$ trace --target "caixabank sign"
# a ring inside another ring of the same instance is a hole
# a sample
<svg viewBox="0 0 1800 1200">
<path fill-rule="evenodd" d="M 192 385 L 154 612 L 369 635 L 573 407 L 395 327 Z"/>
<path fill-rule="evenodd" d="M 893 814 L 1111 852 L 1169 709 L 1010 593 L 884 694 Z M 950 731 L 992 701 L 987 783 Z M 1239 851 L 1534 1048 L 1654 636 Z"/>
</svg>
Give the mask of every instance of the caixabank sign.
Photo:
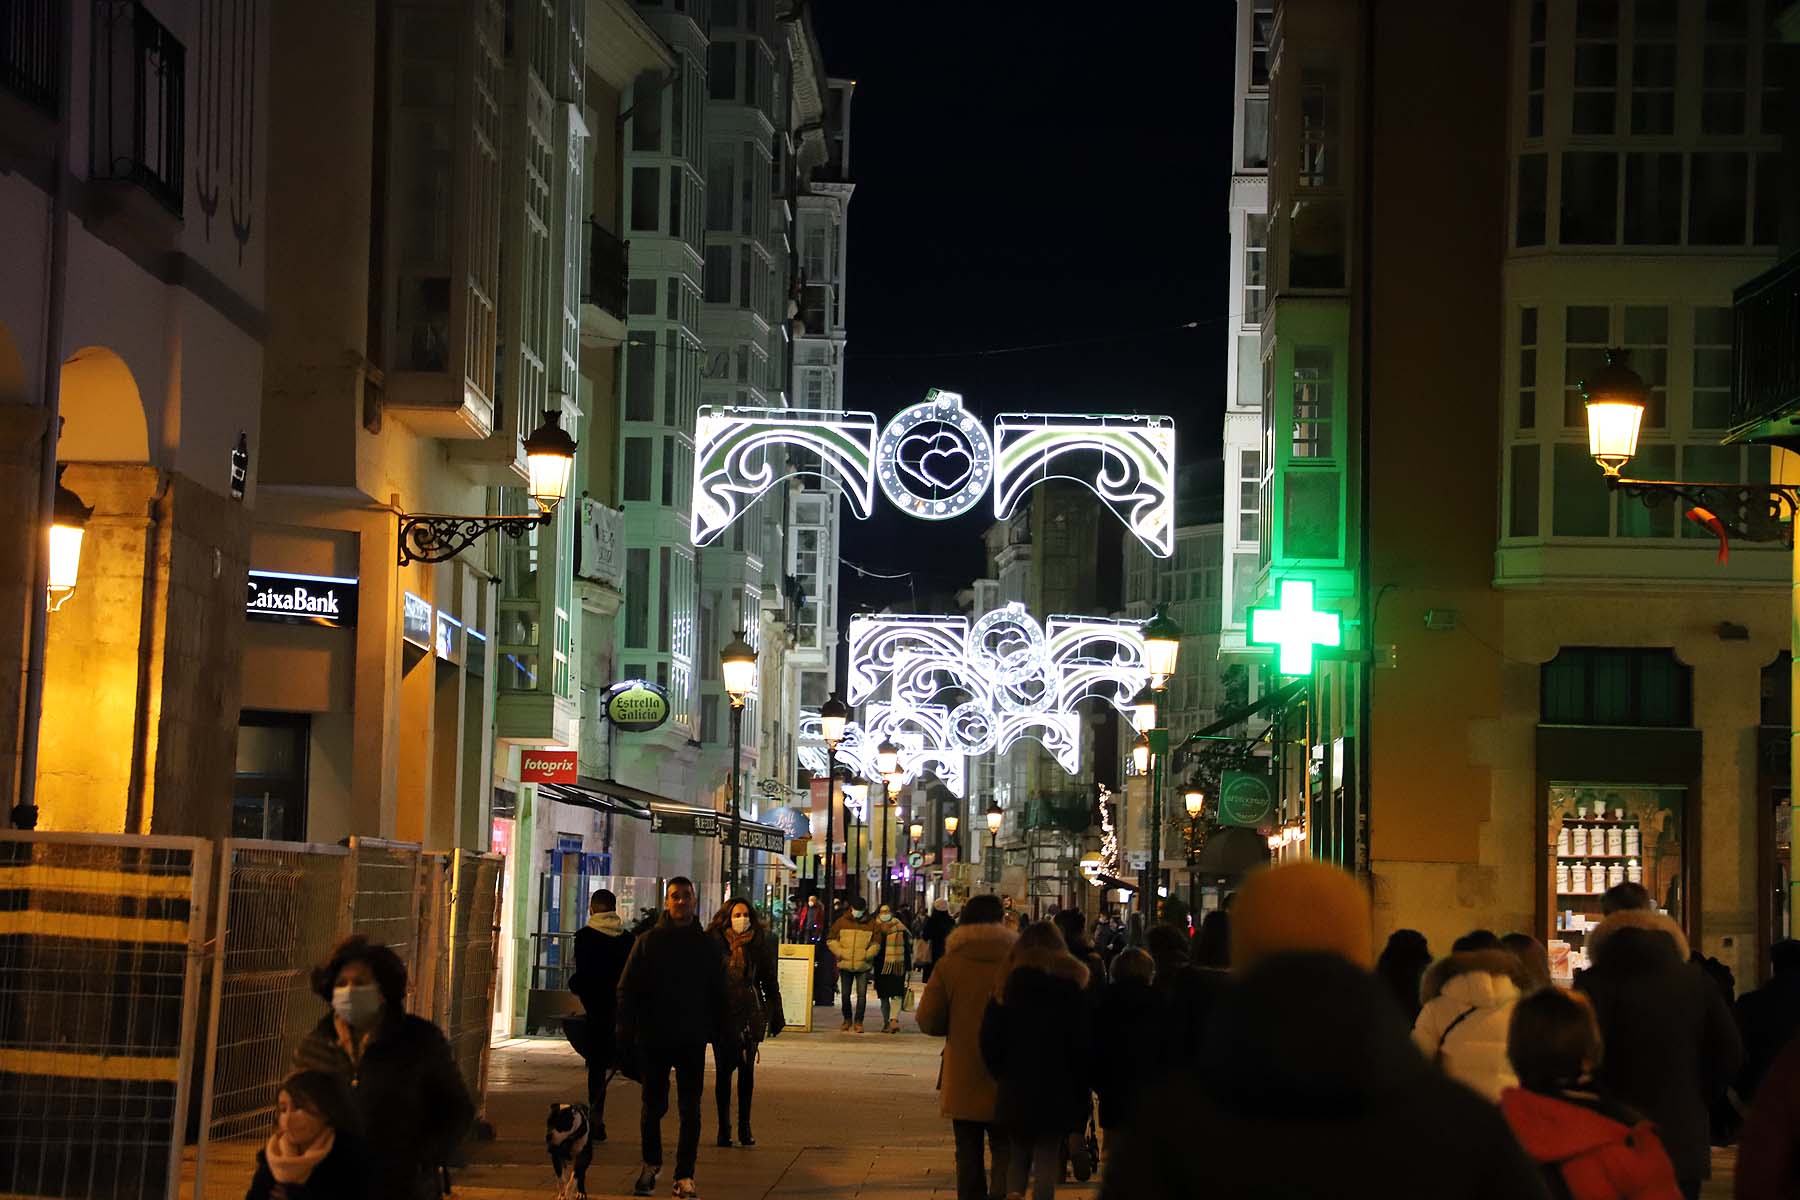
<svg viewBox="0 0 1800 1200">
<path fill-rule="evenodd" d="M 358 604 L 358 580 L 349 578 L 278 573 L 252 570 L 248 572 L 246 618 L 318 625 L 335 628 L 353 628 L 356 623 Z"/>
</svg>

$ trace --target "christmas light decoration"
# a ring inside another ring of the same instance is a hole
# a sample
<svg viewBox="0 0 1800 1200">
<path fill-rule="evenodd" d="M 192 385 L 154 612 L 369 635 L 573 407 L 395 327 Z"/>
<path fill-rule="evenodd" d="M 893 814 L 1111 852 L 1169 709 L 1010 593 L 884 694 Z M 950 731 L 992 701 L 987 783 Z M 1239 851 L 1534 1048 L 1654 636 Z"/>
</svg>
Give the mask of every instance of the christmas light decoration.
<svg viewBox="0 0 1800 1200">
<path fill-rule="evenodd" d="M 1086 485 L 1159 558 L 1173 554 L 1175 426 L 1169 417 L 1013 413 L 997 417 L 992 437 L 954 392 L 931 388 L 923 401 L 905 408 L 882 427 L 873 413 L 706 405 L 698 409 L 695 432 L 696 461 L 692 497 L 692 541 L 697 546 L 711 543 L 760 497 L 787 477 L 813 476 L 842 490 L 859 519 L 871 516 L 876 484 L 894 506 L 924 520 L 945 520 L 970 512 L 991 489 L 997 518 L 1010 517 L 1029 488 L 1056 477 Z M 801 452 L 777 464 L 770 459 L 788 447 Z"/>
</svg>

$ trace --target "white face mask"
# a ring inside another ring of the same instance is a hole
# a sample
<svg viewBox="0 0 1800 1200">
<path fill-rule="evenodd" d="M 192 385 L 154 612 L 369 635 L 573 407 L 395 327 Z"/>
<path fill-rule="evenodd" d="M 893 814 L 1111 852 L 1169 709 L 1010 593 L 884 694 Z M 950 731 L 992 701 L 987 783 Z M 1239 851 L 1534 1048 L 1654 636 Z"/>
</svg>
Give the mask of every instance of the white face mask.
<svg viewBox="0 0 1800 1200">
<path fill-rule="evenodd" d="M 865 918 L 866 910 L 860 908 L 852 910 L 852 914 L 855 919 L 860 921 Z"/>
<path fill-rule="evenodd" d="M 751 924 L 750 917 L 746 914 L 738 914 L 731 917 L 731 926 L 734 932 L 741 934 L 749 930 Z"/>
<path fill-rule="evenodd" d="M 381 1012 L 383 1001 L 379 988 L 372 984 L 359 985 L 339 985 L 333 991 L 331 1003 L 336 1016 L 354 1028 L 367 1028 Z"/>
<path fill-rule="evenodd" d="M 893 914 L 889 912 L 880 913 L 879 919 L 883 922 L 892 922 L 894 918 Z"/>
</svg>

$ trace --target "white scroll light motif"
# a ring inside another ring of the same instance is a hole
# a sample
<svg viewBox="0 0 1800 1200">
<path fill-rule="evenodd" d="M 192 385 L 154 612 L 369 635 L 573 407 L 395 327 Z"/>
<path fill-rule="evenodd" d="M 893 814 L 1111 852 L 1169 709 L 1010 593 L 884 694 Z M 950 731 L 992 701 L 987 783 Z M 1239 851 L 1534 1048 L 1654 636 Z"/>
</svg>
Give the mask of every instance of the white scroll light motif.
<svg viewBox="0 0 1800 1200">
<path fill-rule="evenodd" d="M 997 518 L 1010 517 L 1025 491 L 1050 478 L 1068 478 L 1091 489 L 1158 558 L 1173 554 L 1175 426 L 1169 417 L 1006 413 L 995 420 L 992 436 L 956 393 L 932 388 L 924 400 L 901 411 L 883 427 L 873 413 L 703 405 L 696 421 L 696 461 L 692 500 L 692 540 L 696 546 L 711 543 L 763 494 L 789 475 L 810 475 L 842 488 L 858 518 L 871 516 L 876 484 L 895 506 L 921 519 L 944 520 L 971 511 L 991 488 Z M 791 446 L 807 456 L 790 464 L 785 453 Z"/>
<path fill-rule="evenodd" d="M 873 413 L 728 407 L 706 405 L 697 410 L 691 539 L 695 546 L 707 545 L 725 531 L 748 507 L 782 479 L 808 474 L 839 486 L 857 517 L 867 519 L 873 511 L 877 426 Z M 790 447 L 809 453 L 817 461 L 794 465 L 784 457 Z M 779 465 L 770 462 L 769 453 L 779 456 Z"/>
<path fill-rule="evenodd" d="M 929 768 L 949 791 L 960 799 L 965 795 L 965 763 L 962 755 L 928 748 L 920 730 L 901 727 L 904 723 L 888 720 L 885 716 L 879 727 L 874 722 L 867 728 L 854 721 L 848 722 L 837 750 L 837 765 L 872 781 L 879 780 L 878 746 L 885 737 L 901 747 L 901 774 L 909 782 Z M 829 757 L 823 737 L 822 724 L 817 712 L 805 712 L 801 717 L 797 750 L 800 765 L 813 774 L 822 776 L 829 770 Z"/>
<path fill-rule="evenodd" d="M 1001 414 L 995 421 L 995 516 L 1002 520 L 1012 515 L 1025 491 L 1050 478 L 1066 478 L 1090 488 L 1156 556 L 1167 558 L 1173 553 L 1175 431 L 1170 418 L 1157 416 L 1069 416 L 1042 414 Z M 1068 455 L 1098 453 L 1102 465 L 1093 477 L 1054 473 L 1051 466 Z"/>
<path fill-rule="evenodd" d="M 1139 622 L 1053 615 L 1043 627 L 1017 602 L 969 621 L 965 618 L 897 616 L 855 617 L 850 628 L 850 678 L 854 702 L 864 702 L 871 726 L 920 732 L 928 750 L 968 756 L 1005 751 L 1022 738 L 1038 739 L 1071 775 L 1080 769 L 1080 728 L 1077 704 L 1089 698 L 1105 699 L 1123 712 L 1148 679 Z M 888 694 L 880 701 L 867 701 L 885 686 Z"/>
</svg>

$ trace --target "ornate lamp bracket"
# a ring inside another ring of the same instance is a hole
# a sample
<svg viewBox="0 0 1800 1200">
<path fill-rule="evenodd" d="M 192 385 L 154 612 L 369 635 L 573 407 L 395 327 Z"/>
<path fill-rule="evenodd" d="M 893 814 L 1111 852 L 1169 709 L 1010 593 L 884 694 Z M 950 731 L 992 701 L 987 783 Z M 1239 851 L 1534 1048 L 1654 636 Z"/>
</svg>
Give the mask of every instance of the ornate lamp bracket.
<svg viewBox="0 0 1800 1200">
<path fill-rule="evenodd" d="M 497 531 L 516 539 L 535 527 L 548 523 L 550 513 L 511 516 L 467 516 L 432 514 L 399 514 L 399 564 L 444 562 L 458 554 L 487 533 Z"/>
<path fill-rule="evenodd" d="M 1608 475 L 1608 488 L 1638 499 L 1649 509 L 1678 498 L 1693 507 L 1704 509 L 1719 521 L 1730 536 L 1748 541 L 1768 542 L 1779 541 L 1792 546 L 1794 539 L 1793 522 L 1800 509 L 1800 486 L 1781 484 L 1644 480 Z"/>
</svg>

